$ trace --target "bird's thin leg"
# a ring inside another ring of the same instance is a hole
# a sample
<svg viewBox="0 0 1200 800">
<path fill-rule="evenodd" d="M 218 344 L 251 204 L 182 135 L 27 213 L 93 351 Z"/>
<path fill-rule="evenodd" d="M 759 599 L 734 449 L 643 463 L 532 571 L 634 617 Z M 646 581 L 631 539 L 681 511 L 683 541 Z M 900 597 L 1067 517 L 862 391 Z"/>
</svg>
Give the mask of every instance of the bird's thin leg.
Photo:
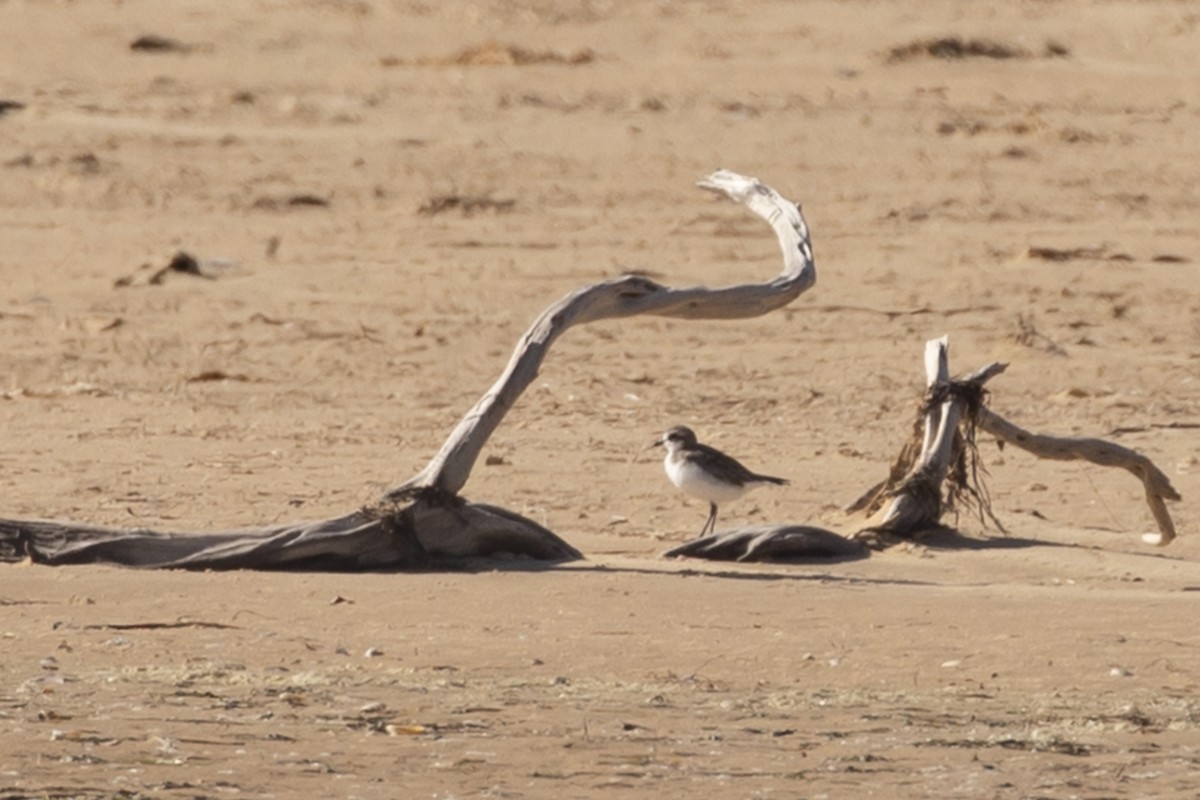
<svg viewBox="0 0 1200 800">
<path fill-rule="evenodd" d="M 700 535 L 703 536 L 714 532 L 717 513 L 717 505 L 710 502 L 710 514 Z"/>
</svg>

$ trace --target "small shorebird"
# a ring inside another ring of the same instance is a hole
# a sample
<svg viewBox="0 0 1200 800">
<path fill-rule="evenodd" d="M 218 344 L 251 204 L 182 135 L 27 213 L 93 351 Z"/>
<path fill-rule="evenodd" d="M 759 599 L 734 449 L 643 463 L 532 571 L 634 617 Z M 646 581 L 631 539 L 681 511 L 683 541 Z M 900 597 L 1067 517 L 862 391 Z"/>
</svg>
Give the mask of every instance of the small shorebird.
<svg viewBox="0 0 1200 800">
<path fill-rule="evenodd" d="M 719 504 L 737 499 L 749 490 L 765 484 L 787 485 L 788 481 L 781 478 L 754 473 L 732 457 L 710 446 L 698 442 L 695 433 L 686 426 L 674 426 L 651 446 L 665 445 L 667 452 L 664 462 L 665 471 L 672 483 L 686 493 L 709 502 L 711 511 L 700 536 L 713 531 Z"/>
</svg>

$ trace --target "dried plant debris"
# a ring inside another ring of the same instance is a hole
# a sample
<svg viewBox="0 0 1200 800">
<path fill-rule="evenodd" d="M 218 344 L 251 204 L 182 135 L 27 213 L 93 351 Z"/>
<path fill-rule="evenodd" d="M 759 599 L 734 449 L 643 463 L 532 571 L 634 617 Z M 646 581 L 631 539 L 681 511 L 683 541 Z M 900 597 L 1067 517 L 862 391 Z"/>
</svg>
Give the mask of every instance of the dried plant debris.
<svg viewBox="0 0 1200 800">
<path fill-rule="evenodd" d="M 1078 260 L 1109 261 L 1134 261 L 1133 257 L 1127 253 L 1111 251 L 1106 244 L 1096 247 L 1059 248 L 1044 246 L 1030 246 L 1026 252 L 1026 258 L 1055 262 L 1066 262 Z"/>
<path fill-rule="evenodd" d="M 22 110 L 27 106 L 23 103 L 18 101 L 5 99 L 0 99 L 0 118 L 11 112 Z"/>
<path fill-rule="evenodd" d="M 170 277 L 182 274 L 213 281 L 223 275 L 227 269 L 233 266 L 233 262 L 222 259 L 199 260 L 186 251 L 178 251 L 166 266 L 158 267 L 148 264 L 142 264 L 134 274 L 119 278 L 114 283 L 114 288 L 123 288 L 141 285 L 161 285 Z"/>
<path fill-rule="evenodd" d="M 330 199 L 313 193 L 297 193 L 281 197 L 263 196 L 254 200 L 252 208 L 263 210 L 277 210 L 289 208 L 324 208 L 330 205 Z"/>
<path fill-rule="evenodd" d="M 1029 114 L 1023 118 L 997 122 L 993 122 L 969 116 L 958 116 L 938 122 L 936 132 L 942 136 L 961 135 L 971 137 L 987 134 L 996 134 L 1016 136 L 1025 136 L 1038 135 L 1051 141 L 1055 140 L 1069 144 L 1089 144 L 1108 142 L 1107 136 L 1073 126 L 1056 128 L 1033 114 Z M 1016 155 L 1028 155 L 1028 152 L 1021 152 Z"/>
<path fill-rule="evenodd" d="M 1044 45 L 1042 56 L 1049 58 L 1062 58 L 1069 57 L 1071 53 L 1067 46 L 1054 40 L 1047 40 Z"/>
<path fill-rule="evenodd" d="M 1032 318 L 1019 313 L 1016 322 L 1016 330 L 1010 337 L 1013 342 L 1022 346 L 1041 350 L 1052 355 L 1067 356 L 1067 352 L 1053 340 L 1038 331 Z"/>
<path fill-rule="evenodd" d="M 181 619 L 176 621 L 166 622 L 107 623 L 87 624 L 81 626 L 82 630 L 152 630 L 196 628 L 239 630 L 238 626 L 224 623 L 204 621 L 196 621 Z"/>
<path fill-rule="evenodd" d="M 327 207 L 331 204 L 329 199 L 315 194 L 305 193 L 301 193 L 290 196 L 286 200 L 286 205 L 293 207 Z"/>
<path fill-rule="evenodd" d="M 1060 248 L 1044 246 L 1030 246 L 1025 253 L 1027 258 L 1055 262 L 1086 261 L 1100 261 L 1133 262 L 1139 260 L 1131 254 L 1111 249 L 1108 244 L 1095 247 Z M 1189 258 L 1176 254 L 1162 253 L 1151 256 L 1148 260 L 1153 263 L 1168 264 L 1182 264 L 1191 263 Z"/>
<path fill-rule="evenodd" d="M 973 58 L 984 58 L 998 60 L 1031 58 L 1035 55 L 1024 47 L 982 38 L 965 38 L 958 36 L 946 36 L 920 40 L 893 47 L 888 53 L 887 62 L 892 64 L 905 62 L 920 58 L 935 58 L 945 60 L 961 60 Z M 1069 50 L 1059 43 L 1051 41 L 1045 44 L 1041 56 L 1046 57 L 1063 57 L 1069 55 Z"/>
<path fill-rule="evenodd" d="M 463 195 L 452 193 L 432 197 L 420 206 L 418 213 L 425 215 L 435 215 L 451 211 L 457 211 L 466 216 L 470 216 L 480 212 L 489 211 L 500 213 L 511 212 L 515 207 L 516 201 L 512 199 L 499 199 L 484 195 Z"/>
<path fill-rule="evenodd" d="M 479 45 L 468 47 L 449 56 L 417 59 L 410 61 L 394 57 L 386 57 L 380 60 L 383 66 L 399 66 L 408 63 L 431 66 L 519 66 L 553 64 L 574 66 L 592 63 L 597 57 L 590 48 L 582 48 L 569 52 L 550 50 L 535 50 L 516 45 L 489 41 Z"/>
<path fill-rule="evenodd" d="M 55 154 L 43 154 L 36 156 L 31 152 L 26 152 L 1 162 L 5 168 L 64 167 L 70 174 L 87 176 L 101 174 L 105 168 L 105 164 L 93 152 L 83 152 L 68 157 Z"/>
<path fill-rule="evenodd" d="M 894 47 L 888 52 L 888 63 L 900 63 L 920 58 L 929 57 L 947 60 L 957 60 L 971 58 L 1009 59 L 1030 57 L 1028 51 L 1023 48 L 986 39 L 966 39 L 954 36 L 921 40 Z"/>
<path fill-rule="evenodd" d="M 550 50 L 534 50 L 514 45 L 504 45 L 491 41 L 481 45 L 468 48 L 451 57 L 449 64 L 469 66 L 522 66 L 540 64 L 584 65 L 595 61 L 595 54 L 590 48 L 583 48 L 567 53 Z"/>
<path fill-rule="evenodd" d="M 243 373 L 230 373 L 220 369 L 211 369 L 199 372 L 186 378 L 186 382 L 191 383 L 223 382 L 227 381 L 234 382 L 251 382 L 252 380 L 249 376 Z"/>
<path fill-rule="evenodd" d="M 193 51 L 194 47 L 174 38 L 153 34 L 144 34 L 134 39 L 129 46 L 131 51 L 146 53 L 187 53 Z"/>
<path fill-rule="evenodd" d="M 102 165 L 98 157 L 93 152 L 85 152 L 71 157 L 68 163 L 68 167 L 71 172 L 78 175 L 94 175 L 99 174 L 102 170 Z"/>
</svg>

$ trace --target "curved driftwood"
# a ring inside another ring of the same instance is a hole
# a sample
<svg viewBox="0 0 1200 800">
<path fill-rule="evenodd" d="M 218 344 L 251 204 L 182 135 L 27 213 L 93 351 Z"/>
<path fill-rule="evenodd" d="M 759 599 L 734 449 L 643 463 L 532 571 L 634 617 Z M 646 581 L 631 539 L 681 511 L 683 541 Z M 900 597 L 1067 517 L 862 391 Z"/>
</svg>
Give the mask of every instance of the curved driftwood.
<svg viewBox="0 0 1200 800">
<path fill-rule="evenodd" d="M 720 288 L 669 288 L 642 277 L 628 276 L 582 288 L 547 308 L 521 338 L 504 373 L 459 423 L 439 452 L 417 476 L 387 493 L 378 506 L 333 519 L 256 529 L 195 534 L 100 528 L 72 523 L 0 519 L 0 561 L 26 558 L 48 564 L 104 562 L 143 567 L 360 569 L 421 566 L 433 561 L 510 553 L 538 559 L 561 560 L 580 558 L 580 553 L 545 527 L 503 508 L 465 502 L 458 496 L 488 438 L 536 375 L 553 342 L 573 325 L 642 314 L 700 320 L 745 318 L 763 315 L 793 301 L 815 283 L 815 269 L 808 229 L 798 206 L 756 179 L 720 169 L 698 185 L 739 202 L 768 222 L 779 240 L 784 260 L 782 273 L 771 281 Z"/>
<path fill-rule="evenodd" d="M 1143 482 L 1147 503 L 1159 529 L 1159 534 L 1148 533 L 1141 536 L 1146 543 L 1161 546 L 1169 544 L 1176 537 L 1176 530 L 1165 501 L 1180 501 L 1181 497 L 1165 474 L 1147 457 L 1133 450 L 1101 439 L 1091 438 L 1056 437 L 1031 433 L 1006 420 L 987 408 L 982 408 L 978 418 L 978 427 L 994 436 L 1001 442 L 1012 444 L 1040 458 L 1055 460 L 1083 460 L 1102 466 L 1123 468 L 1136 476 Z"/>
<path fill-rule="evenodd" d="M 773 281 L 712 289 L 704 287 L 670 288 L 640 276 L 627 276 L 574 291 L 545 310 L 521 338 L 503 374 L 463 418 L 437 454 L 420 473 L 387 494 L 391 499 L 405 498 L 412 490 L 431 488 L 456 494 L 465 484 L 483 447 L 513 403 L 536 377 L 552 343 L 573 326 L 605 319 L 644 315 L 703 320 L 759 317 L 790 303 L 815 283 L 816 275 L 810 237 L 799 207 L 758 180 L 721 169 L 697 185 L 704 189 L 717 192 L 743 204 L 770 224 L 780 243 L 785 268 Z"/>
</svg>

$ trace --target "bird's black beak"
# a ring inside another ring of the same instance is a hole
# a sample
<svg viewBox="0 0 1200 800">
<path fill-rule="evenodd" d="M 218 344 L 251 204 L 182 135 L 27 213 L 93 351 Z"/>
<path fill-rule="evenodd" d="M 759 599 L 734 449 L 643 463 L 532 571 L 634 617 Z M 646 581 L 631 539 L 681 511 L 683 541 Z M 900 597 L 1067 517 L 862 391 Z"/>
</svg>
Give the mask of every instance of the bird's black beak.
<svg viewBox="0 0 1200 800">
<path fill-rule="evenodd" d="M 649 445 L 646 449 L 650 449 L 656 447 L 663 446 L 665 439 L 660 438 Z"/>
</svg>

